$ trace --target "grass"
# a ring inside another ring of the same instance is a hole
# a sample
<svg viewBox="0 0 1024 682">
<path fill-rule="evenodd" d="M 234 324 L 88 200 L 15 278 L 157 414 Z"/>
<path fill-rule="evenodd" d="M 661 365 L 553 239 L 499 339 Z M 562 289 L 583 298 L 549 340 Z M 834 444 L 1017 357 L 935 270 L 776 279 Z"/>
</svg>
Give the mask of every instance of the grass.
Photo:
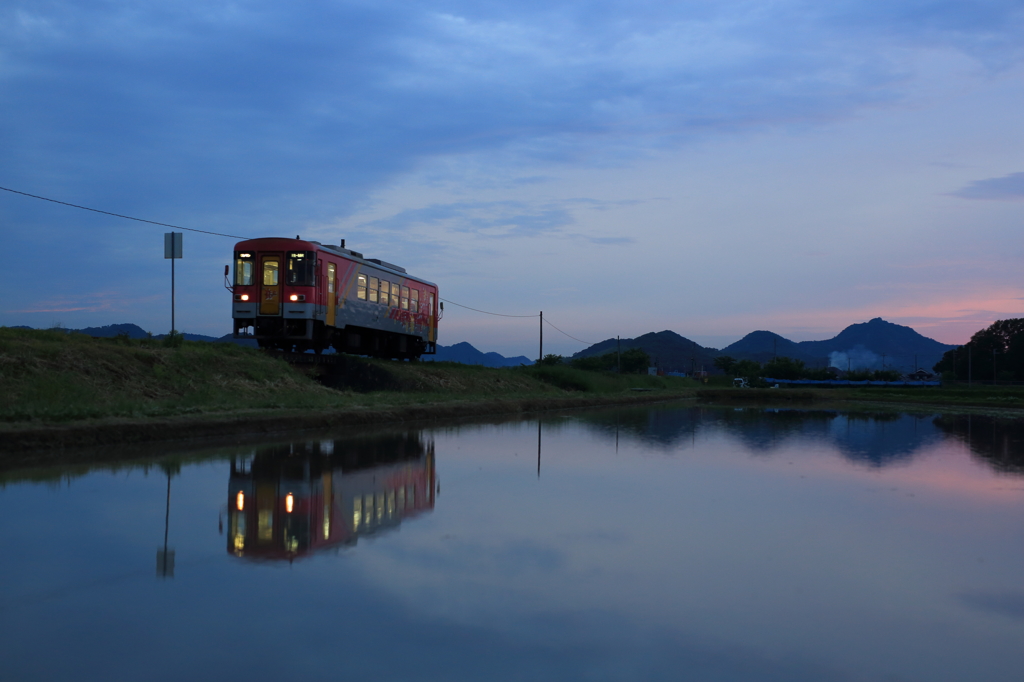
<svg viewBox="0 0 1024 682">
<path fill-rule="evenodd" d="M 99 339 L 58 330 L 29 330 L 0 328 L 0 424 L 62 424 L 108 418 L 145 419 L 191 415 L 203 417 L 264 410 L 296 410 L 375 409 L 471 400 L 554 398 L 581 393 L 627 393 L 632 387 L 653 390 L 684 390 L 690 382 L 672 378 L 617 375 L 582 371 L 566 367 L 495 369 L 451 363 L 417 362 L 404 363 L 344 357 L 339 365 L 292 366 L 259 351 L 235 345 L 184 341 L 170 347 L 155 340 Z"/>
<path fill-rule="evenodd" d="M 230 344 L 181 342 L 171 347 L 155 340 L 97 339 L 60 330 L 25 330 L 0 327 L 0 430 L 107 420 L 144 420 L 192 416 L 201 420 L 222 420 L 237 414 L 326 411 L 367 411 L 489 401 L 550 402 L 578 396 L 637 396 L 637 389 L 666 397 L 699 397 L 706 402 L 866 402 L 980 409 L 996 412 L 1024 408 L 1024 387 L 956 386 L 938 388 L 742 389 L 734 389 L 726 377 L 713 377 L 707 386 L 682 378 L 586 371 L 566 366 L 536 366 L 497 369 L 443 362 L 394 362 L 342 356 L 336 365 L 293 366 L 258 351 Z"/>
<path fill-rule="evenodd" d="M 56 330 L 21 330 L 0 328 L 0 422 L 42 421 L 56 423 L 106 417 L 156 417 L 216 411 L 284 407 L 329 407 L 342 404 L 344 395 L 324 387 L 296 372 L 287 363 L 232 344 L 183 343 L 172 349 L 150 340 L 98 339 Z"/>
</svg>

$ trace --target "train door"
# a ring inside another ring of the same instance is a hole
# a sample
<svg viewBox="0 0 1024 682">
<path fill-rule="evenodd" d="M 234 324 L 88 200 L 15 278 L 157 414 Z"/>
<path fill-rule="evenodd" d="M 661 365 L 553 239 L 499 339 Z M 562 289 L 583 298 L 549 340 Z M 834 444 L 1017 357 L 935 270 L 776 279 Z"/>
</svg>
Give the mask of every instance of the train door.
<svg viewBox="0 0 1024 682">
<path fill-rule="evenodd" d="M 429 296 L 428 341 L 432 343 L 436 341 L 436 337 L 437 311 L 435 307 L 436 302 L 434 293 L 430 293 Z"/>
<path fill-rule="evenodd" d="M 336 306 L 336 264 L 330 262 L 327 267 L 327 309 L 326 324 L 329 326 L 335 326 Z"/>
<path fill-rule="evenodd" d="M 262 273 L 260 291 L 260 315 L 280 315 L 281 299 L 280 266 L 280 256 L 274 255 L 272 256 L 262 256 L 261 261 L 261 269 Z"/>
</svg>

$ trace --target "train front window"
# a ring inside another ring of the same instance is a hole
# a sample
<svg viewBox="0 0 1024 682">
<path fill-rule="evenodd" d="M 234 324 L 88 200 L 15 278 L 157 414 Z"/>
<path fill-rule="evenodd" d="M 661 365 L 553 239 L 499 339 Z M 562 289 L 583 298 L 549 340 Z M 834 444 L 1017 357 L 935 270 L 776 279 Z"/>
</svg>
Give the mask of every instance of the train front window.
<svg viewBox="0 0 1024 682">
<path fill-rule="evenodd" d="M 315 252 L 289 252 L 287 255 L 287 284 L 295 286 L 312 286 L 315 282 L 315 275 L 316 261 Z"/>
<path fill-rule="evenodd" d="M 254 264 L 249 255 L 249 258 L 237 257 L 235 268 L 235 284 L 239 286 L 249 286 L 253 284 L 254 274 Z"/>
<path fill-rule="evenodd" d="M 279 267 L 277 259 L 267 259 L 263 263 L 263 286 L 277 286 L 279 282 Z"/>
</svg>

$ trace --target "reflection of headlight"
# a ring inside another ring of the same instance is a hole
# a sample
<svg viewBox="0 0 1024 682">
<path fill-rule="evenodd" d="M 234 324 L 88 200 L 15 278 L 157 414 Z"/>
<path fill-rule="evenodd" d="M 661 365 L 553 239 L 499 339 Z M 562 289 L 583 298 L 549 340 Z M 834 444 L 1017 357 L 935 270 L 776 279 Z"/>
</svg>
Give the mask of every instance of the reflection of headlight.
<svg viewBox="0 0 1024 682">
<path fill-rule="evenodd" d="M 294 497 L 292 493 L 288 493 L 285 498 L 285 509 L 287 513 L 292 513 L 294 506 Z"/>
<path fill-rule="evenodd" d="M 236 506 L 237 510 L 242 511 L 244 508 L 244 492 L 238 491 L 236 498 Z"/>
</svg>

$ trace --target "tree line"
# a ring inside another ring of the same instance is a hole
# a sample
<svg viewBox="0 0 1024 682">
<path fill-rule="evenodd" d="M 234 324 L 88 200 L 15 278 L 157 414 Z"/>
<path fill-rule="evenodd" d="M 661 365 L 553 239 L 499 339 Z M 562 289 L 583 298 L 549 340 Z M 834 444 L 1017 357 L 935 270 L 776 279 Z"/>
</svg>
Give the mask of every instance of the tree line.
<svg viewBox="0 0 1024 682">
<path fill-rule="evenodd" d="M 837 374 L 835 368 L 808 368 L 803 360 L 780 356 L 764 364 L 751 360 L 737 360 L 729 356 L 718 356 L 713 365 L 728 375 L 735 377 L 741 377 L 753 380 L 764 378 L 795 380 L 801 379 L 820 380 L 828 380 L 835 379 Z M 854 381 L 868 380 L 879 381 L 897 381 L 902 377 L 897 370 L 853 370 L 845 373 L 843 378 Z"/>
<path fill-rule="evenodd" d="M 1024 381 L 1024 318 L 1013 318 L 998 321 L 974 334 L 969 342 L 946 352 L 934 368 L 945 379 L 965 380 L 969 379 L 980 380 Z"/>
<path fill-rule="evenodd" d="M 592 371 L 606 371 L 633 374 L 646 374 L 651 364 L 649 354 L 641 349 L 633 347 L 620 352 L 612 351 L 599 356 L 567 359 L 560 355 L 548 354 L 537 363 L 538 365 L 549 366 L 567 365 L 577 369 Z"/>
</svg>

